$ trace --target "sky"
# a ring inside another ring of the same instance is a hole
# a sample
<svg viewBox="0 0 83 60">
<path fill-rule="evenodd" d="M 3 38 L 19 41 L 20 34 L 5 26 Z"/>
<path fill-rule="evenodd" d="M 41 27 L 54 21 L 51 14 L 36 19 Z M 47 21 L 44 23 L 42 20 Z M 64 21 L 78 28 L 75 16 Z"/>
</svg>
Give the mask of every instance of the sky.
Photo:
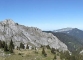
<svg viewBox="0 0 83 60">
<path fill-rule="evenodd" d="M 69 27 L 83 29 L 82 25 L 83 27 L 83 0 L 0 0 L 0 21 L 2 21 L 6 19 L 12 19 L 13 21 L 23 25 L 33 27 L 37 27 L 43 30 L 52 30 L 64 28 Z"/>
</svg>

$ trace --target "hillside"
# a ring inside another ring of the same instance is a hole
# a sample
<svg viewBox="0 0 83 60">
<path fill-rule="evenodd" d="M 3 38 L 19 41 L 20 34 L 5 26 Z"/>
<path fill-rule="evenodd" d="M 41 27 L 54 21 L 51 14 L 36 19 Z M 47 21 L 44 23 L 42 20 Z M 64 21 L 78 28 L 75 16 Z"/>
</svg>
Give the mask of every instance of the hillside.
<svg viewBox="0 0 83 60">
<path fill-rule="evenodd" d="M 73 36 L 79 39 L 78 41 L 83 43 L 83 31 L 77 28 L 65 28 L 56 30 L 52 31 L 54 32 L 60 32 L 65 33 L 69 35 Z"/>
<path fill-rule="evenodd" d="M 55 33 L 50 31 L 46 31 L 44 32 L 51 33 L 59 38 L 59 40 L 60 40 L 67 45 L 69 50 L 72 51 L 79 50 L 81 47 L 82 49 L 83 43 L 79 41 L 81 40 L 77 38 L 69 35 L 65 33 L 57 32 Z"/>
<path fill-rule="evenodd" d="M 18 50 L 14 49 L 14 53 L 13 53 L 8 56 L 7 55 L 5 56 L 0 56 L 0 60 L 83 60 L 83 55 L 75 53 L 76 54 L 71 54 L 67 51 L 63 52 L 62 51 L 60 52 L 57 50 L 52 50 L 56 53 L 55 54 L 50 51 L 53 49 L 50 49 L 44 48 L 46 55 L 43 55 L 42 52 L 43 51 L 42 48 L 40 48 L 37 50 L 31 49 L 33 50 L 26 49 L 22 49 Z"/>
<path fill-rule="evenodd" d="M 31 50 L 25 49 L 27 50 L 23 49 L 19 50 L 14 50 L 14 54 L 10 55 L 11 56 L 7 56 L 1 57 L 0 55 L 0 60 L 53 60 L 54 56 L 56 55 L 56 59 L 58 60 L 62 60 L 59 58 L 61 57 L 57 55 L 57 54 L 52 54 L 50 49 L 45 49 L 47 55 L 46 58 L 43 54 L 42 56 L 42 48 L 39 48 L 35 53 L 35 50 Z"/>
<path fill-rule="evenodd" d="M 40 45 L 48 45 L 52 48 L 63 50 L 68 50 L 66 45 L 62 42 L 55 36 L 53 34 L 49 33 L 42 32 L 42 30 L 37 28 L 38 27 L 30 27 L 22 25 L 18 24 L 20 23 L 15 23 L 14 21 L 10 19 L 6 19 L 6 20 L 0 22 L 0 40 L 7 42 L 7 45 L 11 39 L 14 43 L 15 47 L 15 48 L 20 46 L 21 41 L 24 45 L 26 50 L 26 48 L 27 44 L 33 47 L 37 47 L 38 48 L 42 46 Z"/>
</svg>

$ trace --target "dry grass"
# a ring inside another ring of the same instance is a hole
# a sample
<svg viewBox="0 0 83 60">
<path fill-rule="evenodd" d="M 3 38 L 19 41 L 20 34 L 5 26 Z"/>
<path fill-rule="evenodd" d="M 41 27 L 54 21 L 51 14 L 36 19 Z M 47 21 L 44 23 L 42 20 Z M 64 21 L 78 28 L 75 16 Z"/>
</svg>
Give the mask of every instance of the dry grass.
<svg viewBox="0 0 83 60">
<path fill-rule="evenodd" d="M 35 54 L 35 50 L 14 50 L 14 53 L 16 53 L 8 57 L 4 58 L 5 57 L 0 57 L 0 60 L 53 60 L 54 56 L 55 55 L 51 53 L 50 50 L 46 49 L 45 50 L 47 54 L 47 57 L 44 57 L 42 54 L 42 49 L 39 49 L 37 54 L 36 52 Z M 58 59 L 56 60 L 60 60 L 59 56 L 57 56 Z"/>
</svg>

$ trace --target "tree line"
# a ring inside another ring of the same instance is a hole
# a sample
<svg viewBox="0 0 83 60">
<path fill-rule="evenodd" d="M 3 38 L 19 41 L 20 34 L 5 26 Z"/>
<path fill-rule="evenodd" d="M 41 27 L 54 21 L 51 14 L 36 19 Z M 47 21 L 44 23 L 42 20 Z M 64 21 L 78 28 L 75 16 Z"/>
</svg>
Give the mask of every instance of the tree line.
<svg viewBox="0 0 83 60">
<path fill-rule="evenodd" d="M 0 40 L 0 49 L 3 49 L 5 51 L 3 52 L 8 52 L 13 53 L 14 47 L 15 47 L 13 41 L 11 40 L 8 45 L 7 42 L 3 41 Z M 25 47 L 23 43 L 20 43 L 20 47 L 17 46 L 17 50 L 24 49 Z M 29 49 L 28 43 L 26 49 Z"/>
<path fill-rule="evenodd" d="M 1 48 L 6 52 L 8 52 L 13 53 L 14 45 L 12 39 L 9 44 L 8 46 L 7 42 L 3 41 L 0 40 L 0 48 Z"/>
</svg>

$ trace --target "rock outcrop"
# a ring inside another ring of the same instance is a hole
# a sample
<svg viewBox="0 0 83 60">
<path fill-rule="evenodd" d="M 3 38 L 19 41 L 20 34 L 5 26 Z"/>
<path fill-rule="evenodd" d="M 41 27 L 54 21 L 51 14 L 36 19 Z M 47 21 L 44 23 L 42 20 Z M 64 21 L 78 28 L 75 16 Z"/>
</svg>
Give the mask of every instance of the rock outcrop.
<svg viewBox="0 0 83 60">
<path fill-rule="evenodd" d="M 30 27 L 22 25 L 19 24 L 14 22 L 10 19 L 6 19 L 6 20 L 0 22 L 0 40 L 3 40 L 7 42 L 7 43 L 12 39 L 15 45 L 18 46 L 19 46 L 20 42 L 24 43 L 26 47 L 26 44 L 29 44 L 33 46 L 40 47 L 42 45 L 48 45 L 52 48 L 63 50 L 68 50 L 66 45 L 62 42 L 55 36 L 53 34 L 49 33 L 41 32 L 43 31 L 35 27 Z"/>
</svg>

